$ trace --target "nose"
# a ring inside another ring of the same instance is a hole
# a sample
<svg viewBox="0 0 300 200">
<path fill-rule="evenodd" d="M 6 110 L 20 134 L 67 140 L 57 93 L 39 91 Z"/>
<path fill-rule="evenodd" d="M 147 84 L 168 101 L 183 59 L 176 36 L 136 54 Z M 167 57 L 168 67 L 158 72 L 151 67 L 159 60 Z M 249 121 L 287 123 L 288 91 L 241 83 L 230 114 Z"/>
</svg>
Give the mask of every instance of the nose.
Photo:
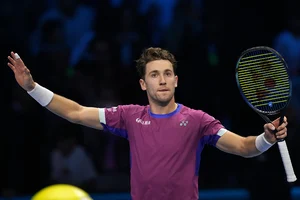
<svg viewBox="0 0 300 200">
<path fill-rule="evenodd" d="M 160 76 L 160 85 L 166 85 L 166 82 L 164 76 Z"/>
</svg>

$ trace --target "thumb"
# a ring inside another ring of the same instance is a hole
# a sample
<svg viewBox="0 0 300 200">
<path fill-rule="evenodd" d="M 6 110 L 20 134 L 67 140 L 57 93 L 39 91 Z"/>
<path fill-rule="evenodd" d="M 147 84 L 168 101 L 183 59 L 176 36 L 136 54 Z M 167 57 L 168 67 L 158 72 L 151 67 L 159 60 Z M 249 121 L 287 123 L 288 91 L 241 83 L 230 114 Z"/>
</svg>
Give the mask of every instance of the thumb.
<svg viewBox="0 0 300 200">
<path fill-rule="evenodd" d="M 267 123 L 265 127 L 270 130 L 273 131 L 276 129 L 274 125 L 272 123 L 268 123 L 268 125 Z"/>
<path fill-rule="evenodd" d="M 30 74 L 30 70 L 26 67 L 25 69 L 25 73 L 28 74 Z"/>
</svg>

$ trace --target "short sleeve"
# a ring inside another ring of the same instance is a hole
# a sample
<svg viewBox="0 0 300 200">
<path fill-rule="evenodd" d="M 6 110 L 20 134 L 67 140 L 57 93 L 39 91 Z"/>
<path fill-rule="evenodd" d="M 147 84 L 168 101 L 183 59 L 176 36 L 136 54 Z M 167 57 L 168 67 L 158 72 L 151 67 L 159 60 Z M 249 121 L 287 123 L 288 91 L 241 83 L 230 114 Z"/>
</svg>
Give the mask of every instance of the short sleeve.
<svg viewBox="0 0 300 200">
<path fill-rule="evenodd" d="M 201 119 L 200 128 L 199 132 L 201 136 L 202 140 L 204 140 L 205 144 L 207 144 L 215 146 L 219 138 L 227 131 L 221 123 L 221 122 L 210 115 L 204 112 L 203 113 Z"/>
<path fill-rule="evenodd" d="M 116 107 L 104 108 L 99 108 L 99 115 L 100 123 L 104 126 L 104 130 L 124 138 L 128 139 L 128 135 L 127 131 L 126 122 L 128 119 L 131 112 L 132 114 L 133 106 L 129 105 L 120 105 Z"/>
</svg>

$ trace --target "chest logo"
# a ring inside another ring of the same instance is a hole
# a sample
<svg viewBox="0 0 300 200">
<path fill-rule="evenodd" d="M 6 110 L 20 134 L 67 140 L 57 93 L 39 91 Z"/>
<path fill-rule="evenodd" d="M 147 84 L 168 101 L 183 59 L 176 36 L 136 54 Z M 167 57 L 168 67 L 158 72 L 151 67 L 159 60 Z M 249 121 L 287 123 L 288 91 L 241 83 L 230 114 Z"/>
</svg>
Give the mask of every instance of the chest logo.
<svg viewBox="0 0 300 200">
<path fill-rule="evenodd" d="M 150 125 L 151 123 L 151 121 L 149 121 L 145 120 L 145 121 L 139 118 L 136 118 L 136 122 L 141 124 L 144 125 Z"/>
<path fill-rule="evenodd" d="M 184 121 L 186 120 L 180 122 L 180 126 L 187 126 L 188 122 L 189 121 Z"/>
</svg>

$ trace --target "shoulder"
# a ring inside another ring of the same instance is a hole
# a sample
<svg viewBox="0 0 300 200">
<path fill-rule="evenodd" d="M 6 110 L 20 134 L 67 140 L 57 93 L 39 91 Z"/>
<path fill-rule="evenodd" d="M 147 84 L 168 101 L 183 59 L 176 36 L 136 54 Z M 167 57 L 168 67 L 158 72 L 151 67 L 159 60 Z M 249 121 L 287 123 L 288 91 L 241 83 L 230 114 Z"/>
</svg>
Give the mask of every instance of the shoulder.
<svg viewBox="0 0 300 200">
<path fill-rule="evenodd" d="M 126 105 L 120 105 L 116 107 L 109 108 L 107 109 L 112 109 L 124 111 L 129 112 L 132 114 L 140 112 L 144 112 L 147 111 L 148 107 L 148 106 L 139 105 L 135 104 L 130 104 Z"/>
<path fill-rule="evenodd" d="M 135 104 L 129 104 L 125 105 L 118 105 L 118 107 L 129 109 L 134 109 L 139 110 L 147 108 L 148 106 L 141 105 Z"/>
<path fill-rule="evenodd" d="M 189 115 L 191 117 L 198 119 L 203 117 L 203 116 L 207 114 L 207 113 L 202 110 L 198 109 L 194 109 L 181 104 L 182 107 L 180 113 L 184 115 Z"/>
<path fill-rule="evenodd" d="M 188 118 L 198 123 L 205 124 L 210 124 L 212 122 L 216 122 L 220 121 L 216 119 L 212 115 L 203 110 L 199 109 L 195 109 L 182 105 L 181 114 L 187 116 L 188 116 Z"/>
</svg>

